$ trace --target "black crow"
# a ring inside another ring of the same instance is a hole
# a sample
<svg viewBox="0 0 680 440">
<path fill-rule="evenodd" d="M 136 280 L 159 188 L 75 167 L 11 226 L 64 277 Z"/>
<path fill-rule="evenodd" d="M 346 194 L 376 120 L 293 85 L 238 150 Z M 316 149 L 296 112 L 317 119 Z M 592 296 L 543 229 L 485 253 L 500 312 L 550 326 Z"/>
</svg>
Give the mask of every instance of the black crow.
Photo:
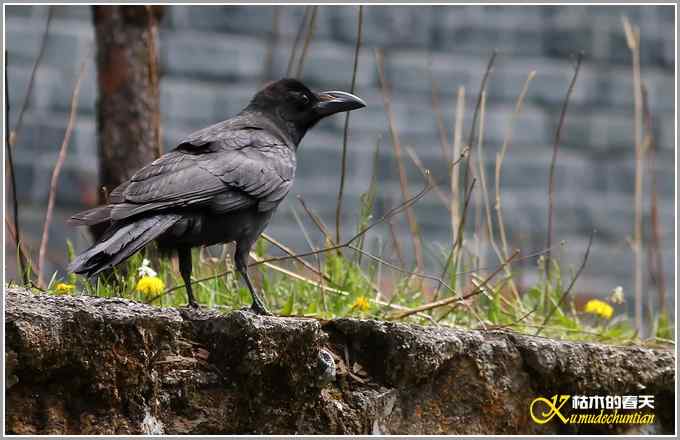
<svg viewBox="0 0 680 440">
<path fill-rule="evenodd" d="M 292 186 L 295 173 L 297 148 L 305 133 L 321 119 L 332 114 L 366 107 L 364 101 L 350 93 L 334 91 L 314 93 L 296 79 L 283 79 L 270 84 L 256 94 L 248 106 L 235 117 L 195 132 L 182 140 L 177 147 L 141 169 L 128 181 L 115 188 L 110 195 L 109 204 L 74 215 L 69 222 L 79 225 L 108 224 L 108 228 L 100 240 L 72 261 L 67 270 L 91 277 L 123 261 L 152 241 L 156 241 L 162 251 L 177 251 L 181 275 L 185 284 L 189 306 L 198 307 L 192 292 L 190 276 L 192 270 L 191 247 L 231 242 L 237 243 L 234 258 L 236 270 L 243 276 L 252 296 L 252 311 L 261 314 L 270 314 L 254 289 L 247 272 L 247 260 L 251 248 Z"/>
</svg>

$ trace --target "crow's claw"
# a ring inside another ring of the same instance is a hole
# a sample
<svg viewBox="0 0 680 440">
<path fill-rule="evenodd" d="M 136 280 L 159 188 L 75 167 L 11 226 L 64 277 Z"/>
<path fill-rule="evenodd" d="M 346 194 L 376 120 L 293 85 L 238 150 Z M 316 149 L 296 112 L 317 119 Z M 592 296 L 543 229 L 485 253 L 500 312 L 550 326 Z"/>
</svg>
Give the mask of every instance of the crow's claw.
<svg viewBox="0 0 680 440">
<path fill-rule="evenodd" d="M 273 314 L 267 310 L 267 309 L 264 305 L 254 302 L 251 306 L 249 310 L 253 313 L 263 316 L 273 316 Z"/>
</svg>

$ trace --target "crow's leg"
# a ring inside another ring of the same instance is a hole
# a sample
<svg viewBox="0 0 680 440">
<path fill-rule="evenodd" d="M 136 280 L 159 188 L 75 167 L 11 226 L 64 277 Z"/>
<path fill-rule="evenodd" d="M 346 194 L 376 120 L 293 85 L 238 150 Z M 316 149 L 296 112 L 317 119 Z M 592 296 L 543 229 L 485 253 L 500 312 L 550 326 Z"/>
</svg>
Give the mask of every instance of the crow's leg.
<svg viewBox="0 0 680 440">
<path fill-rule="evenodd" d="M 236 269 L 242 276 L 251 294 L 252 300 L 251 310 L 260 315 L 272 315 L 265 306 L 263 301 L 259 296 L 253 286 L 249 277 L 247 267 L 247 262 L 249 250 L 249 246 L 241 246 L 237 243 L 234 259 Z"/>
<path fill-rule="evenodd" d="M 184 282 L 187 295 L 188 299 L 188 305 L 194 308 L 198 308 L 199 304 L 195 300 L 192 289 L 191 280 L 192 264 L 191 247 L 183 247 L 178 249 L 179 264 L 180 272 Z"/>
</svg>

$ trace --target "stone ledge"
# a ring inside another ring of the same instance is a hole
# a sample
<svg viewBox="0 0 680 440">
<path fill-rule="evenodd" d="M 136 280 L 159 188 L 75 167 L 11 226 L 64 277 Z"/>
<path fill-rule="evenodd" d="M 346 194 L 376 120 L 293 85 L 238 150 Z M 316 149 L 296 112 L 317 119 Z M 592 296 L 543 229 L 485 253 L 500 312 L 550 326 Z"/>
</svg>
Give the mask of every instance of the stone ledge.
<svg viewBox="0 0 680 440">
<path fill-rule="evenodd" d="M 223 315 L 211 310 L 162 309 L 122 299 L 38 295 L 12 288 L 6 289 L 6 432 L 16 434 L 380 434 L 447 434 L 674 433 L 674 352 L 660 349 L 560 341 L 503 331 L 469 331 L 357 319 L 318 320 L 256 316 L 246 311 L 234 311 Z M 556 418 L 543 425 L 534 424 L 529 415 L 529 403 L 536 397 L 558 394 L 603 395 L 654 394 L 656 423 L 641 430 L 639 426 L 565 425 Z"/>
</svg>

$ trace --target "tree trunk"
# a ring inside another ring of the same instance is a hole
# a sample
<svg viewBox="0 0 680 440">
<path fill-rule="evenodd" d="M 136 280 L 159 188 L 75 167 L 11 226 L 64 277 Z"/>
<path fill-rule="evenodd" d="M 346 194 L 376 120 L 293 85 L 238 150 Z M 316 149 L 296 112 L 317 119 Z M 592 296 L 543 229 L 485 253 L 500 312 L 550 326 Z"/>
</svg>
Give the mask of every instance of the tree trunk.
<svg viewBox="0 0 680 440">
<path fill-rule="evenodd" d="M 100 177 L 99 186 L 99 204 L 107 203 L 108 195 L 114 188 L 131 177 L 140 168 L 161 155 L 160 133 L 157 40 L 157 22 L 162 16 L 163 10 L 162 6 L 93 6 L 93 12 L 97 49 L 98 88 L 99 92 L 97 107 L 98 144 Z M 97 238 L 104 231 L 93 228 L 93 233 Z"/>
</svg>

